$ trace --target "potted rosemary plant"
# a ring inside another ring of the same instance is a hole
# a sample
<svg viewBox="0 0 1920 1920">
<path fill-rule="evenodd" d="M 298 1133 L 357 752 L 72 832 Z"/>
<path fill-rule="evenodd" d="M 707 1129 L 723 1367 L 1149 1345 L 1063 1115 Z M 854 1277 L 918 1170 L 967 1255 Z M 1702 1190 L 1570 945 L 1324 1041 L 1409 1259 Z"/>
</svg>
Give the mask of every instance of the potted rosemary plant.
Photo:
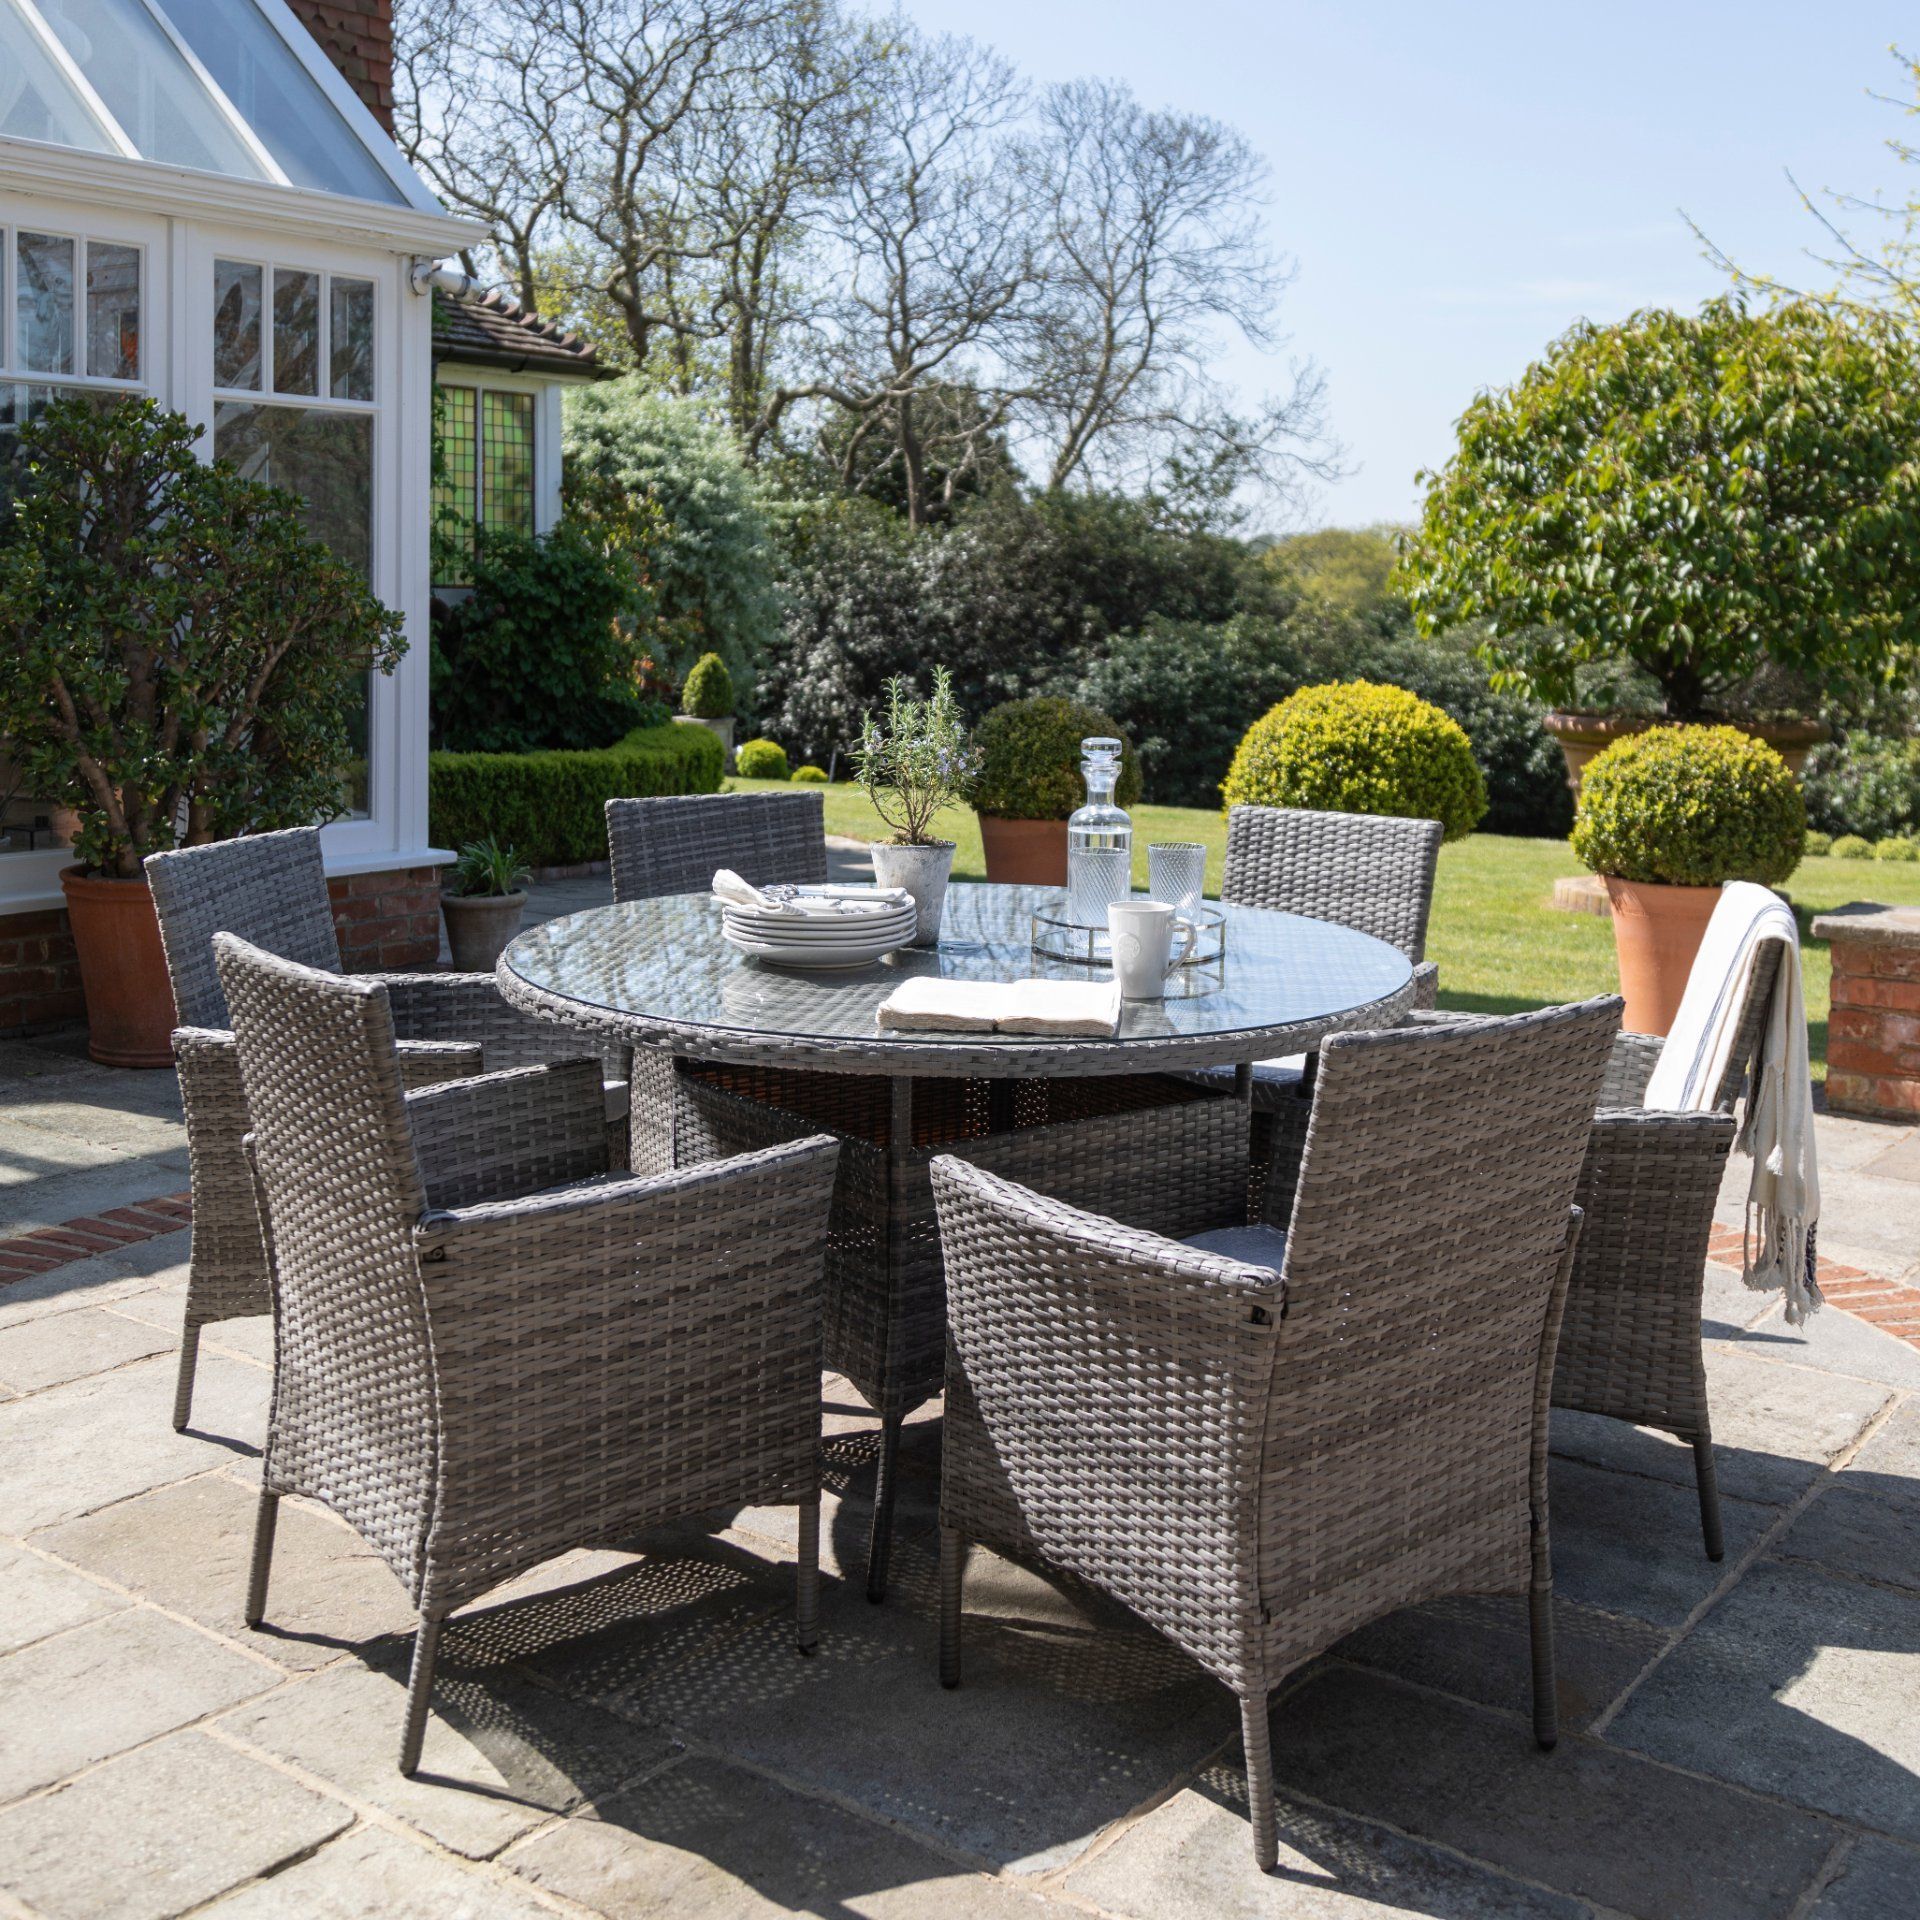
<svg viewBox="0 0 1920 1920">
<path fill-rule="evenodd" d="M 453 966 L 460 972 L 491 972 L 505 948 L 519 931 L 527 896 L 525 889 L 530 876 L 515 850 L 491 837 L 463 846 L 443 885 L 442 902 Z"/>
<path fill-rule="evenodd" d="M 854 755 L 857 775 L 882 821 L 894 831 L 891 840 L 872 844 L 871 852 L 877 883 L 904 888 L 916 902 L 918 946 L 936 945 L 955 842 L 934 836 L 933 824 L 941 808 L 966 801 L 977 761 L 945 668 L 937 668 L 930 697 L 919 699 L 898 676 L 887 683 L 884 716 L 866 713 Z"/>
</svg>

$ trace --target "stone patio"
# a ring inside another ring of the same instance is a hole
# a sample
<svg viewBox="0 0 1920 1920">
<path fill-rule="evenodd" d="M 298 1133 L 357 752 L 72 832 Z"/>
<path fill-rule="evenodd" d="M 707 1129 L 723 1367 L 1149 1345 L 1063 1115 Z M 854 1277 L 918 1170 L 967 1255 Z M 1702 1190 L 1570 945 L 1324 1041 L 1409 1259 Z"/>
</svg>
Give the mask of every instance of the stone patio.
<svg viewBox="0 0 1920 1920">
<path fill-rule="evenodd" d="M 1835 1307 L 1798 1332 L 1723 1266 L 1708 1270 L 1712 1370 L 1729 1554 L 1718 1568 L 1701 1556 L 1688 1454 L 1669 1439 L 1573 1417 L 1557 1429 L 1553 1508 L 1564 1738 L 1547 1756 L 1528 1737 L 1524 1620 L 1506 1603 L 1451 1601 L 1378 1622 L 1294 1680 L 1273 1706 L 1283 1857 L 1271 1879 L 1252 1870 L 1231 1700 L 1178 1653 L 1122 1616 L 981 1555 L 969 1583 L 968 1684 L 945 1695 L 934 1681 L 934 1418 L 912 1425 L 894 1596 L 877 1610 L 840 1571 L 862 1561 L 873 1476 L 872 1421 L 845 1383 L 832 1380 L 821 1653 L 803 1662 L 788 1647 L 790 1515 L 743 1511 L 647 1540 L 645 1554 L 581 1554 L 462 1616 L 447 1637 L 421 1777 L 394 1771 L 410 1617 L 396 1583 L 340 1522 L 298 1502 L 284 1506 L 267 1627 L 248 1633 L 239 1617 L 271 1358 L 264 1320 L 208 1329 L 192 1434 L 167 1425 L 188 1235 L 177 1226 L 186 1165 L 173 1076 L 96 1069 L 75 1039 L 0 1046 L 0 1914 L 130 1920 L 201 1911 L 229 1920 L 512 1920 L 543 1914 L 872 1917 L 1231 1916 L 1896 1920 L 1920 1911 L 1920 1348 L 1885 1328 L 1920 1323 L 1920 1131 L 1822 1118 L 1827 1255 L 1877 1323 Z"/>
</svg>

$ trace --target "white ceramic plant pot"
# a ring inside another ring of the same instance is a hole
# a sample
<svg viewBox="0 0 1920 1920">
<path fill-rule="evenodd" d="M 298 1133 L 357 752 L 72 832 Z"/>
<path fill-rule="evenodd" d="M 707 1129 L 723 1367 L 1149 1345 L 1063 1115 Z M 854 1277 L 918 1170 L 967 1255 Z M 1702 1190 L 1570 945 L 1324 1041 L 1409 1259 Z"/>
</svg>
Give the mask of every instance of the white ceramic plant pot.
<svg viewBox="0 0 1920 1920">
<path fill-rule="evenodd" d="M 528 894 L 522 891 L 502 896 L 459 896 L 443 894 L 442 902 L 453 968 L 459 972 L 492 972 L 502 952 L 519 931 Z"/>
<path fill-rule="evenodd" d="M 900 887 L 909 893 L 915 902 L 917 919 L 915 945 L 923 947 L 937 946 L 943 908 L 956 843 L 946 841 L 922 845 L 903 845 L 895 843 L 872 843 L 870 850 L 876 881 L 882 887 Z"/>
</svg>

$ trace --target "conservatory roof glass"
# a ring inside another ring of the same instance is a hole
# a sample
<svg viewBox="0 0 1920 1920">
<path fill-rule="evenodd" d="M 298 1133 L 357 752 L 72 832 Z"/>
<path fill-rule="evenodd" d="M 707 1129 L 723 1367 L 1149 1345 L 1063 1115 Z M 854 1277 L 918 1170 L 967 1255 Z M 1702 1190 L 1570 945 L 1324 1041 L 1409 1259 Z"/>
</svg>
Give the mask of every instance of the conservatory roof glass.
<svg viewBox="0 0 1920 1920">
<path fill-rule="evenodd" d="M 409 200 L 390 167 L 340 108 L 260 0 L 0 0 L 0 134 L 159 162 L 247 180 L 269 181 L 392 204 Z"/>
</svg>

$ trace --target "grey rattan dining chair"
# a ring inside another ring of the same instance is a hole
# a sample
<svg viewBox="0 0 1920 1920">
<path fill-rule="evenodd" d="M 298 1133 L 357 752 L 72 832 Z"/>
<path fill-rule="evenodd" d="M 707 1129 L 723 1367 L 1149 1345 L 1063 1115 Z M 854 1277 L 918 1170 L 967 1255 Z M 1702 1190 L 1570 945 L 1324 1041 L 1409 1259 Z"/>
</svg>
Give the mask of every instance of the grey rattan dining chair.
<svg viewBox="0 0 1920 1920">
<path fill-rule="evenodd" d="M 182 1430 L 190 1418 L 200 1333 L 207 1323 L 269 1312 L 269 1282 L 254 1189 L 241 1146 L 249 1124 L 212 945 L 216 932 L 230 932 L 277 956 L 328 972 L 340 972 L 341 960 L 316 828 L 256 835 L 148 856 L 146 863 L 179 1021 L 172 1038 L 188 1135 L 193 1216 L 188 1292 L 172 1424 Z M 377 975 L 388 983 L 405 1079 L 413 1087 L 499 1068 L 592 1055 L 603 1070 L 615 1162 L 624 1164 L 627 1104 L 625 1051 L 525 1015 L 502 1000 L 491 975 L 429 973 Z"/>
<path fill-rule="evenodd" d="M 815 885 L 828 879 L 823 800 L 819 792 L 797 789 L 791 793 L 694 795 L 610 799 L 606 807 L 611 882 L 616 902 L 709 891 L 715 871 L 728 867 L 755 886 L 780 882 Z M 664 1170 L 674 1164 L 674 1065 L 669 1056 L 640 1049 L 632 1057 L 632 1161 L 637 1170 Z"/>
<path fill-rule="evenodd" d="M 289 1492 L 319 1499 L 352 1525 L 402 1581 L 419 1615 L 400 1756 L 403 1773 L 418 1764 L 440 1627 L 450 1610 L 572 1548 L 630 1544 L 644 1528 L 725 1505 L 788 1504 L 800 1509 L 796 1639 L 806 1652 L 817 1642 L 821 1278 L 836 1145 L 820 1138 L 658 1177 L 610 1176 L 598 1066 L 584 1059 L 405 1091 L 389 986 L 284 962 L 223 933 L 214 941 L 254 1129 L 251 1139 L 272 1257 L 276 1367 L 245 1616 L 251 1626 L 263 1619 L 278 1503 Z"/>
<path fill-rule="evenodd" d="M 1338 1036 L 1325 1044 L 1307 1153 L 1287 1230 L 1243 1226 L 1178 1242 L 1044 1196 L 951 1155 L 934 1161 L 934 1184 L 947 1271 L 950 1333 L 941 1502 L 941 1681 L 958 1684 L 964 1552 L 976 1542 L 1067 1571 L 1122 1601 L 1224 1681 L 1241 1700 L 1256 1859 L 1269 1869 L 1277 1856 L 1267 1697 L 1289 1672 L 1365 1622 L 1424 1599 L 1469 1592 L 1525 1594 L 1532 1628 L 1534 1733 L 1543 1747 L 1556 1738 L 1546 1471 L 1548 1397 L 1561 1305 L 1580 1220 L 1572 1198 L 1620 1001 L 1609 999 L 1469 1026 Z"/>
</svg>

